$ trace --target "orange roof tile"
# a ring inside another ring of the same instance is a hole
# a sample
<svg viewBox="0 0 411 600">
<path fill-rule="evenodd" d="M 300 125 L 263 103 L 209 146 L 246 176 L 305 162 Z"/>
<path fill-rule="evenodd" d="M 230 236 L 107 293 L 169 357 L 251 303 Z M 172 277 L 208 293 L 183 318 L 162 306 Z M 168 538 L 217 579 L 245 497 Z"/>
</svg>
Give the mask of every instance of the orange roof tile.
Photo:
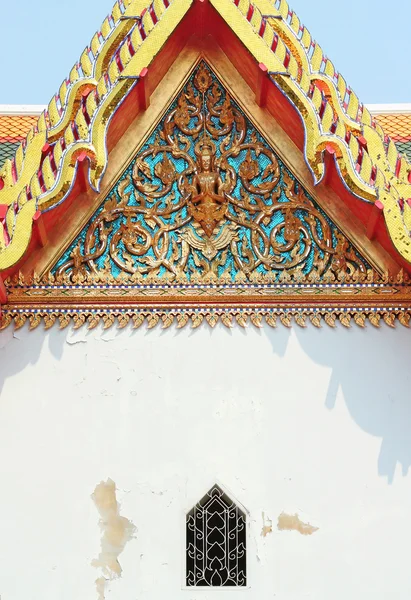
<svg viewBox="0 0 411 600">
<path fill-rule="evenodd" d="M 0 169 L 7 159 L 12 159 L 19 145 L 26 137 L 30 129 L 37 123 L 38 115 L 0 115 Z"/>
<path fill-rule="evenodd" d="M 411 141 L 411 113 L 406 114 L 382 114 L 374 115 L 386 134 L 394 141 Z"/>
<path fill-rule="evenodd" d="M 35 125 L 38 119 L 38 116 L 26 115 L 19 116 L 13 115 L 12 116 L 6 115 L 0 115 L 0 143 L 9 142 L 17 142 L 23 140 L 26 136 L 31 127 Z"/>
<path fill-rule="evenodd" d="M 385 134 L 390 137 L 395 144 L 399 152 L 403 153 L 411 162 L 411 113 L 390 113 L 385 114 L 376 114 L 374 115 L 377 121 L 383 129 Z"/>
</svg>

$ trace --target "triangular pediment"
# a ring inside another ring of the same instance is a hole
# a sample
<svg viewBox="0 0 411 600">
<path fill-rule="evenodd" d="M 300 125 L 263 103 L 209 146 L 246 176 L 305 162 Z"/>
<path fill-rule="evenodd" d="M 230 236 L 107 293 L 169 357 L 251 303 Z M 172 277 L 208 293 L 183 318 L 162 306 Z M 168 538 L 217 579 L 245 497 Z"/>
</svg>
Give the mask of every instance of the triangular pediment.
<svg viewBox="0 0 411 600">
<path fill-rule="evenodd" d="M 262 132 L 252 122 L 205 61 L 201 59 L 188 78 L 183 88 L 165 109 L 164 114 L 116 182 L 101 205 L 51 269 L 57 281 L 81 283 L 94 281 L 140 283 L 147 281 L 158 284 L 176 281 L 183 283 L 259 283 L 337 281 L 347 279 L 361 281 L 371 276 L 371 268 L 367 261 L 328 217 L 272 148 Z"/>
<path fill-rule="evenodd" d="M 391 325 L 397 317 L 404 325 L 409 322 L 410 286 L 404 284 L 403 272 L 389 268 L 396 265 L 379 246 L 371 241 L 349 212 L 341 210 L 338 196 L 326 186 L 314 186 L 303 155 L 281 124 L 283 105 L 265 107 L 227 56 L 211 41 L 191 40 L 147 99 L 141 81 L 127 101 L 130 120 L 126 129 L 124 111 L 118 124 L 124 128 L 109 153 L 99 193 L 88 189 L 86 161 L 79 164 L 76 182 L 80 189 L 53 228 L 45 228 L 41 246 L 25 260 L 23 271 L 6 280 L 8 302 L 3 314 L 3 327 L 12 322 L 19 328 L 28 320 L 32 329 L 41 323 L 95 327 L 101 320 L 107 328 L 117 322 L 121 327 L 132 321 L 135 327 L 147 320 L 150 326 L 192 323 L 196 327 L 205 319 L 213 327 L 219 319 L 226 325 L 252 323 L 259 327 L 264 319 L 273 326 L 279 321 L 288 326 L 294 320 L 301 326 L 308 320 L 318 327 L 323 319 L 332 326 L 338 318 L 346 326 L 353 320 L 363 327 L 367 318 L 377 326 L 381 318 Z M 133 98 L 139 105 L 133 113 Z M 44 218 L 58 214 L 53 209 Z"/>
</svg>

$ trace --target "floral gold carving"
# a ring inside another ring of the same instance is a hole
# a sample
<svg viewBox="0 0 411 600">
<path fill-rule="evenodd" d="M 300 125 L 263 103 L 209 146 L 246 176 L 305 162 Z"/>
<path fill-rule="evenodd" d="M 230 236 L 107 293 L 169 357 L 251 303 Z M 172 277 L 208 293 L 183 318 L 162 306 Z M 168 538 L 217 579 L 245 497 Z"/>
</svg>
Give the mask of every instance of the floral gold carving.
<svg viewBox="0 0 411 600">
<path fill-rule="evenodd" d="M 283 271 L 300 281 L 316 273 L 318 277 L 360 277 L 366 273 L 367 265 L 347 240 L 330 222 L 280 161 L 267 143 L 247 119 L 204 62 L 201 62 L 149 141 L 141 149 L 134 161 L 100 211 L 91 221 L 81 240 L 58 265 L 56 273 L 62 275 L 67 273 L 74 282 L 90 273 L 113 272 L 169 279 L 204 280 L 210 273 L 233 281 L 238 277 L 253 281 L 265 279 L 281 280 Z"/>
</svg>

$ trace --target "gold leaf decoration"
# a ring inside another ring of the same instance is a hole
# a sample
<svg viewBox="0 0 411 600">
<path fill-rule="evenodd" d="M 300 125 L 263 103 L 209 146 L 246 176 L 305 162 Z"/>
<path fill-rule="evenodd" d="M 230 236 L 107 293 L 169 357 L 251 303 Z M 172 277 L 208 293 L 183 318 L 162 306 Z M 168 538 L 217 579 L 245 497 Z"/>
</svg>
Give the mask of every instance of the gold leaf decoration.
<svg viewBox="0 0 411 600">
<path fill-rule="evenodd" d="M 90 330 L 94 329 L 98 325 L 100 321 L 100 317 L 98 314 L 92 313 L 88 318 L 87 320 L 88 324 L 88 329 Z"/>
<path fill-rule="evenodd" d="M 296 323 L 301 327 L 306 327 L 306 317 L 304 314 L 298 313 L 294 316 Z"/>
<path fill-rule="evenodd" d="M 103 326 L 103 330 L 107 330 L 108 329 L 115 323 L 115 317 L 113 314 L 109 313 L 104 315 L 103 316 L 103 321 L 104 325 Z"/>
<path fill-rule="evenodd" d="M 60 327 L 59 327 L 61 330 L 66 328 L 70 323 L 70 315 L 66 313 L 64 313 L 59 316 L 59 321 Z"/>
<path fill-rule="evenodd" d="M 29 328 L 31 331 L 37 328 L 41 323 L 41 315 L 37 313 L 38 314 L 34 314 L 30 315 L 29 320 L 30 324 Z"/>
<path fill-rule="evenodd" d="M 25 325 L 26 321 L 26 317 L 25 315 L 17 314 L 14 320 L 15 326 L 15 330 L 19 330 L 20 329 Z"/>
<path fill-rule="evenodd" d="M 122 314 L 119 314 L 117 319 L 118 321 L 118 328 L 121 329 L 125 328 L 129 322 L 130 320 L 130 316 L 124 313 L 120 313 Z"/>
<path fill-rule="evenodd" d="M 221 320 L 224 325 L 228 328 L 232 328 L 233 326 L 233 318 L 231 314 L 227 313 L 223 313 L 222 317 L 221 315 Z"/>
<path fill-rule="evenodd" d="M 326 312 L 324 316 L 324 319 L 328 326 L 332 327 L 336 327 L 335 320 L 336 322 L 336 318 L 335 314 L 327 312 Z"/>
<path fill-rule="evenodd" d="M 177 329 L 179 329 L 185 326 L 187 323 L 189 319 L 189 316 L 186 312 L 177 315 Z"/>
<path fill-rule="evenodd" d="M 192 322 L 192 328 L 194 329 L 196 328 L 202 323 L 203 319 L 204 318 L 202 314 L 196 312 L 196 313 L 193 314 L 191 318 Z"/>
<path fill-rule="evenodd" d="M 150 329 L 154 328 L 158 323 L 160 319 L 160 318 L 159 314 L 155 313 L 154 313 L 147 315 L 147 328 Z"/>
<path fill-rule="evenodd" d="M 267 323 L 270 327 L 275 328 L 277 327 L 277 317 L 275 314 L 271 313 L 270 313 L 266 315 L 265 319 Z"/>
<path fill-rule="evenodd" d="M 402 326 L 409 328 L 410 327 L 409 323 L 410 321 L 410 317 L 409 313 L 401 312 L 398 315 L 398 319 Z"/>
<path fill-rule="evenodd" d="M 339 319 L 341 323 L 344 327 L 350 328 L 351 326 L 351 317 L 349 313 L 343 312 L 339 314 Z"/>
<path fill-rule="evenodd" d="M 358 312 L 354 314 L 354 322 L 359 326 L 363 328 L 366 326 L 366 315 L 362 312 Z"/>
<path fill-rule="evenodd" d="M 369 314 L 369 320 L 373 326 L 377 327 L 378 329 L 380 326 L 380 316 L 376 311 L 375 313 L 374 311 Z"/>
<path fill-rule="evenodd" d="M 8 314 L 4 315 L 3 313 L 1 316 L 0 314 L 0 331 L 5 329 L 10 325 L 13 320 L 13 319 L 12 315 Z"/>
<path fill-rule="evenodd" d="M 206 320 L 211 327 L 214 328 L 218 321 L 218 317 L 216 314 L 212 313 L 210 315 L 210 313 L 206 315 Z"/>
<path fill-rule="evenodd" d="M 247 326 L 248 316 L 244 313 L 237 313 L 235 316 L 237 322 L 241 327 L 246 328 Z"/>
<path fill-rule="evenodd" d="M 83 326 L 86 320 L 86 318 L 84 314 L 80 313 L 81 314 L 75 314 L 73 317 L 73 329 L 76 330 Z"/>
<path fill-rule="evenodd" d="M 247 314 L 233 309 L 219 314 L 215 311 L 206 313 L 187 311 L 179 312 L 161 311 L 149 314 L 128 312 L 116 314 L 112 313 L 106 314 L 102 311 L 98 313 L 83 312 L 69 313 L 35 313 L 11 312 L 3 313 L 0 329 L 6 329 L 14 320 L 17 330 L 28 322 L 31 329 L 37 328 L 43 320 L 47 330 L 56 322 L 60 322 L 60 329 L 65 329 L 73 319 L 74 329 L 77 329 L 87 322 L 89 329 L 93 329 L 103 319 L 105 329 L 112 326 L 117 321 L 120 328 L 126 327 L 128 323 L 133 323 L 134 328 L 139 328 L 146 318 L 150 329 L 162 320 L 164 330 L 168 328 L 176 319 L 178 328 L 185 326 L 191 318 L 193 328 L 198 327 L 205 319 L 210 326 L 214 327 L 220 318 L 226 327 L 232 327 L 235 322 L 242 327 L 246 327 L 249 318 L 255 327 L 261 327 L 263 319 L 272 327 L 276 327 L 278 318 L 284 326 L 291 327 L 293 319 L 299 319 L 299 326 L 309 318 L 314 326 L 321 327 L 322 317 L 329 326 L 335 327 L 337 316 L 343 326 L 349 327 L 353 320 L 359 327 L 365 327 L 367 317 L 374 326 L 379 327 L 382 320 L 389 326 L 394 327 L 397 318 L 403 326 L 410 327 L 411 313 L 406 310 L 398 312 L 384 310 L 384 312 L 370 311 L 371 312 L 358 311 L 353 314 L 341 311 L 320 313 L 319 311 L 303 313 L 292 313 L 288 311 L 278 315 L 273 312 L 268 312 L 263 316 L 263 312 L 254 312 Z"/>
<path fill-rule="evenodd" d="M 386 324 L 390 327 L 395 328 L 395 314 L 391 312 L 386 312 L 385 314 L 384 312 L 383 318 Z"/>
<path fill-rule="evenodd" d="M 286 313 L 281 313 L 280 316 L 280 320 L 283 325 L 289 328 L 292 326 L 292 319 L 290 314 Z"/>
<path fill-rule="evenodd" d="M 259 313 L 253 313 L 250 315 L 250 319 L 253 325 L 258 328 L 262 328 L 262 322 L 263 318 L 261 314 Z"/>
<path fill-rule="evenodd" d="M 253 160 L 250 149 L 248 149 L 246 156 L 239 168 L 239 173 L 240 177 L 248 181 L 250 181 L 259 175 L 259 167 L 257 161 Z"/>
<path fill-rule="evenodd" d="M 196 87 L 200 92 L 200 93 L 204 94 L 212 84 L 212 80 L 211 75 L 208 69 L 206 69 L 204 63 L 201 63 L 200 67 L 197 72 L 195 76 L 194 82 Z"/>
<path fill-rule="evenodd" d="M 52 313 L 48 313 L 44 315 L 44 319 L 45 329 L 47 330 L 51 328 L 54 324 L 56 320 L 56 315 Z"/>
<path fill-rule="evenodd" d="M 143 314 L 137 314 L 133 316 L 133 329 L 138 329 L 143 323 L 145 318 Z"/>
<path fill-rule="evenodd" d="M 162 328 L 165 329 L 169 328 L 173 323 L 174 319 L 174 316 L 170 313 L 165 313 L 162 317 L 163 324 Z"/>
<path fill-rule="evenodd" d="M 155 174 L 162 182 L 165 185 L 169 184 L 173 182 L 176 176 L 176 170 L 173 164 L 170 160 L 164 152 L 164 156 L 163 160 L 155 165 Z"/>
<path fill-rule="evenodd" d="M 309 317 L 311 322 L 315 327 L 320 328 L 322 327 L 322 322 L 321 315 L 318 313 L 311 313 Z"/>
</svg>

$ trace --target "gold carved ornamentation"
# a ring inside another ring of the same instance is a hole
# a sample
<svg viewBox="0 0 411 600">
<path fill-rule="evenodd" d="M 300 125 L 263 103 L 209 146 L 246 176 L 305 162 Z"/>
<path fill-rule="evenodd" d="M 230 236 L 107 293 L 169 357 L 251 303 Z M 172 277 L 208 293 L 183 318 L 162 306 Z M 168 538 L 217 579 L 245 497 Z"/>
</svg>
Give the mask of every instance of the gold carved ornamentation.
<svg viewBox="0 0 411 600">
<path fill-rule="evenodd" d="M 229 328 L 235 325 L 245 328 L 251 325 L 260 329 L 264 323 L 273 328 L 280 324 L 288 328 L 295 324 L 303 328 L 309 324 L 320 329 L 324 323 L 330 327 L 335 328 L 337 323 L 349 329 L 353 323 L 362 328 L 366 327 L 368 323 L 378 328 L 383 324 L 390 327 L 395 327 L 397 321 L 405 327 L 410 328 L 410 310 L 385 310 L 380 312 L 367 310 L 359 312 L 354 308 L 349 311 L 337 310 L 329 311 L 312 309 L 304 311 L 298 310 L 246 310 L 242 309 L 220 310 L 203 309 L 199 310 L 156 310 L 155 312 L 130 310 L 121 312 L 114 310 L 110 312 L 105 309 L 100 309 L 62 312 L 57 309 L 55 312 L 35 311 L 20 312 L 8 311 L 0 318 L 0 331 L 13 324 L 16 331 L 28 324 L 31 331 L 42 325 L 46 330 L 57 324 L 61 330 L 71 325 L 75 330 L 84 326 L 91 330 L 99 326 L 105 330 L 117 325 L 118 330 L 130 325 L 134 330 L 145 325 L 149 329 L 157 326 L 166 329 L 173 325 L 179 328 L 190 326 L 195 329 L 203 323 L 213 328 L 219 323 Z"/>
<path fill-rule="evenodd" d="M 336 229 L 280 161 L 268 144 L 252 126 L 203 61 L 166 114 L 154 138 L 143 147 L 117 186 L 115 192 L 110 193 L 102 209 L 91 221 L 80 241 L 58 265 L 56 276 L 61 277 L 68 275 L 73 284 L 85 281 L 90 274 L 117 272 L 159 279 L 204 282 L 212 274 L 223 282 L 236 281 L 265 282 L 285 281 L 292 275 L 296 281 L 314 280 L 364 280 L 367 276 L 367 264 L 353 248 L 348 240 Z"/>
</svg>

